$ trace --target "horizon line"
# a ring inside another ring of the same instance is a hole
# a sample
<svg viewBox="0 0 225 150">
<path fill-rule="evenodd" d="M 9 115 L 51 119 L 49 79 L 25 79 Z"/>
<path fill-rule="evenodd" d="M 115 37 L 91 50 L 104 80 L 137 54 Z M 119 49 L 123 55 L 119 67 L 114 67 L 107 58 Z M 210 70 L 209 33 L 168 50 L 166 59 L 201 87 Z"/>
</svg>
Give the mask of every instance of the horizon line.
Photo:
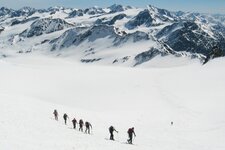
<svg viewBox="0 0 225 150">
<path fill-rule="evenodd" d="M 161 8 L 154 5 L 150 4 L 145 5 L 145 7 L 138 6 L 128 5 L 124 5 L 116 3 L 111 5 L 101 7 L 101 6 L 96 5 L 89 7 L 70 7 L 61 5 L 57 5 L 46 7 L 41 8 L 25 5 L 19 8 L 14 8 L 5 6 L 1 6 L 0 9 L 3 8 L 5 8 L 15 10 L 19 10 L 23 8 L 32 8 L 38 10 L 44 10 L 42 9 L 46 10 L 50 8 L 54 8 L 61 7 L 67 9 L 86 9 L 94 7 L 101 8 L 106 9 L 104 8 L 109 8 L 111 6 L 115 5 L 119 5 L 127 7 L 129 6 L 135 8 L 144 9 L 148 9 L 148 6 L 152 6 L 156 8 L 161 9 L 167 10 L 171 12 L 176 12 L 193 13 L 209 14 L 218 15 L 225 15 L 225 13 L 219 12 L 215 13 L 217 12 L 208 12 L 194 11 L 176 10 L 172 10 L 165 8 Z"/>
</svg>

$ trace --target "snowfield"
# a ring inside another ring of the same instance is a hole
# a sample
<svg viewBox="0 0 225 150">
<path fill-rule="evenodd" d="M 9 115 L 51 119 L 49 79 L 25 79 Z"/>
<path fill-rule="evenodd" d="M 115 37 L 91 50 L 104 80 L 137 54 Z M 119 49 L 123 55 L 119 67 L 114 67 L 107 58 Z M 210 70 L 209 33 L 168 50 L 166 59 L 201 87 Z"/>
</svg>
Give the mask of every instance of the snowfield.
<svg viewBox="0 0 225 150">
<path fill-rule="evenodd" d="M 225 69 L 224 71 L 225 62 L 224 58 L 215 59 L 204 66 L 200 65 L 198 61 L 190 61 L 185 58 L 174 58 L 166 57 L 158 59 L 157 58 L 135 68 L 119 67 L 82 64 L 65 58 L 53 58 L 49 56 L 43 56 L 31 54 L 23 56 L 1 59 L 0 66 L 0 150 L 7 150 L 116 150 L 218 150 L 225 150 Z M 85 121 L 89 121 L 93 126 L 93 130 L 91 135 L 87 135 L 76 130 L 72 129 L 72 125 L 71 121 L 74 116 L 77 120 L 81 118 Z M 125 144 L 127 137 L 127 129 L 134 126 L 137 136 L 134 140 L 134 145 Z M 112 124 L 120 132 L 115 134 L 116 141 L 110 141 L 105 139 L 109 137 L 108 128 Z M 66 112 L 70 118 L 68 125 L 64 125 L 62 115 Z M 60 117 L 58 122 L 53 119 L 53 112 L 54 108 L 58 110 Z M 170 125 L 172 120 L 175 125 Z"/>
</svg>

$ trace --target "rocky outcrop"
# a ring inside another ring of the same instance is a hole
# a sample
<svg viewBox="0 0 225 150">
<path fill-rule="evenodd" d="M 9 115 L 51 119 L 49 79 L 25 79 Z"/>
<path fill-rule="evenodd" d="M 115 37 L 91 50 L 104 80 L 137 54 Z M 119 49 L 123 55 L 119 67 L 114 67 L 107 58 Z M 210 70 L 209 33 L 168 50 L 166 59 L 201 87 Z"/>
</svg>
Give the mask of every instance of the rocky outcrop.
<svg viewBox="0 0 225 150">
<path fill-rule="evenodd" d="M 20 34 L 21 37 L 25 37 L 29 38 L 35 36 L 39 36 L 43 34 L 47 34 L 61 30 L 65 29 L 66 28 L 72 27 L 73 25 L 68 23 L 65 21 L 61 19 L 56 19 L 46 18 L 44 19 L 40 19 L 31 24 L 30 28 L 28 29 L 27 29 Z"/>
</svg>

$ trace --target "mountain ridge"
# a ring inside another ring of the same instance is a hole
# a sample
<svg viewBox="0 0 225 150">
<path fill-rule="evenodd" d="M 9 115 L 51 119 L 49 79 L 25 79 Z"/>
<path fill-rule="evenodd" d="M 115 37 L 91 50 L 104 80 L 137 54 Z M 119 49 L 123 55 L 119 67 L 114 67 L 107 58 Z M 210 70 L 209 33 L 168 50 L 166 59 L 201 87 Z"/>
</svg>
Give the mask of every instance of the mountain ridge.
<svg viewBox="0 0 225 150">
<path fill-rule="evenodd" d="M 168 55 L 172 55 L 176 57 L 184 57 L 197 58 L 203 63 L 215 57 L 221 57 L 225 55 L 225 15 L 220 15 L 183 12 L 182 11 L 174 12 L 148 5 L 147 8 L 138 8 L 129 6 L 115 5 L 117 4 L 105 8 L 93 7 L 82 9 L 59 7 L 51 7 L 47 9 L 37 9 L 28 7 L 24 7 L 18 10 L 9 9 L 4 7 L 0 8 L 0 33 L 2 48 L 9 49 L 13 49 L 17 52 L 30 52 L 43 50 L 47 53 L 54 51 L 54 55 L 60 56 L 64 55 L 69 56 L 66 52 L 70 51 L 71 56 L 77 55 L 80 61 L 87 59 L 96 59 L 100 62 L 114 64 L 114 61 L 123 58 L 127 58 L 123 63 L 127 63 L 128 66 L 136 66 L 151 60 L 157 56 L 163 57 Z M 85 54 L 88 49 L 92 49 L 92 53 Z M 77 28 L 79 30 L 84 29 L 86 32 L 76 32 Z M 7 53 L 6 51 L 1 53 Z M 143 57 L 139 55 L 143 54 Z M 140 60 L 142 57 L 143 61 Z"/>
</svg>

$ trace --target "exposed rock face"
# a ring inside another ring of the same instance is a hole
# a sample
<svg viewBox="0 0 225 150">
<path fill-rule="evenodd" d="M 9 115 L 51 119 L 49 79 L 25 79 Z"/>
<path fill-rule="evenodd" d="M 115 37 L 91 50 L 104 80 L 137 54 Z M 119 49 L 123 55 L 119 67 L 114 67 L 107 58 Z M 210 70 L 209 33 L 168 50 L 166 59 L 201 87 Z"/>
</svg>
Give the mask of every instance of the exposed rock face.
<svg viewBox="0 0 225 150">
<path fill-rule="evenodd" d="M 113 4 L 115 5 L 113 5 L 109 7 L 110 11 L 110 13 L 112 13 L 121 12 L 125 10 L 125 8 L 121 5 Z"/>
<path fill-rule="evenodd" d="M 184 57 L 197 58 L 206 63 L 209 60 L 218 57 L 223 57 L 225 52 L 225 15 L 219 15 L 183 12 L 182 11 L 174 12 L 158 8 L 150 5 L 145 9 L 119 5 L 113 5 L 107 8 L 92 7 L 84 9 L 80 9 L 59 7 L 53 7 L 46 9 L 37 9 L 26 7 L 17 10 L 9 9 L 4 7 L 0 8 L 0 29 L 1 37 L 0 42 L 2 47 L 20 46 L 19 52 L 24 53 L 27 51 L 32 52 L 32 49 L 41 49 L 45 48 L 46 51 L 60 50 L 60 55 L 63 55 L 63 49 L 79 51 L 80 57 L 79 61 L 90 62 L 102 61 L 107 60 L 102 56 L 109 53 L 111 63 L 123 63 L 139 65 L 152 59 L 157 55 L 161 56 L 172 55 L 176 57 Z M 1 39 L 4 35 L 4 40 Z"/>
<path fill-rule="evenodd" d="M 103 25 L 97 25 L 99 26 L 94 26 L 90 29 L 86 28 L 76 28 L 66 31 L 63 35 L 56 39 L 51 41 L 52 46 L 53 44 L 53 49 L 60 49 L 65 47 L 69 47 L 73 45 L 77 45 L 76 46 L 80 44 L 86 40 L 89 42 L 93 42 L 99 39 L 104 38 L 108 38 L 113 39 L 113 43 L 111 43 L 115 46 L 118 46 L 123 44 L 127 42 L 128 40 L 132 40 L 134 43 L 139 41 L 146 40 L 146 41 L 149 39 L 148 34 L 147 34 L 143 32 L 137 31 L 133 33 L 121 35 L 117 34 L 114 27 L 113 26 Z"/>
<path fill-rule="evenodd" d="M 172 48 L 173 50 L 178 51 L 185 51 L 193 53 L 200 53 L 204 55 L 207 55 L 211 50 L 216 43 L 215 38 L 211 36 L 202 30 L 195 22 L 187 21 L 183 21 L 181 22 L 175 23 L 171 25 L 166 27 L 159 32 L 156 36 L 157 38 L 162 40 Z"/>
<path fill-rule="evenodd" d="M 39 36 L 43 34 L 47 34 L 57 31 L 62 30 L 66 28 L 72 27 L 73 25 L 68 23 L 65 21 L 61 19 L 56 19 L 44 18 L 46 19 L 42 19 L 38 20 L 31 24 L 30 28 L 24 31 L 20 34 L 20 36 L 29 38 L 35 36 Z"/>
<path fill-rule="evenodd" d="M 83 10 L 79 9 L 77 10 L 75 10 L 70 13 L 69 14 L 68 18 L 72 18 L 78 16 L 79 16 L 79 17 L 84 15 L 84 14 Z"/>
<path fill-rule="evenodd" d="M 159 51 L 159 50 L 155 48 L 152 48 L 148 51 L 146 51 L 139 54 L 135 57 L 135 60 L 136 62 L 134 66 L 136 66 L 148 61 L 152 59 L 156 56 L 159 55 L 164 56 L 168 55 L 168 53 Z"/>
<path fill-rule="evenodd" d="M 135 28 L 141 25 L 144 25 L 148 27 L 152 25 L 153 19 L 150 14 L 149 11 L 150 10 L 145 9 L 147 10 L 142 11 L 136 16 L 131 20 L 128 22 L 127 22 L 125 26 L 129 29 L 130 29 L 130 30 Z"/>
</svg>

